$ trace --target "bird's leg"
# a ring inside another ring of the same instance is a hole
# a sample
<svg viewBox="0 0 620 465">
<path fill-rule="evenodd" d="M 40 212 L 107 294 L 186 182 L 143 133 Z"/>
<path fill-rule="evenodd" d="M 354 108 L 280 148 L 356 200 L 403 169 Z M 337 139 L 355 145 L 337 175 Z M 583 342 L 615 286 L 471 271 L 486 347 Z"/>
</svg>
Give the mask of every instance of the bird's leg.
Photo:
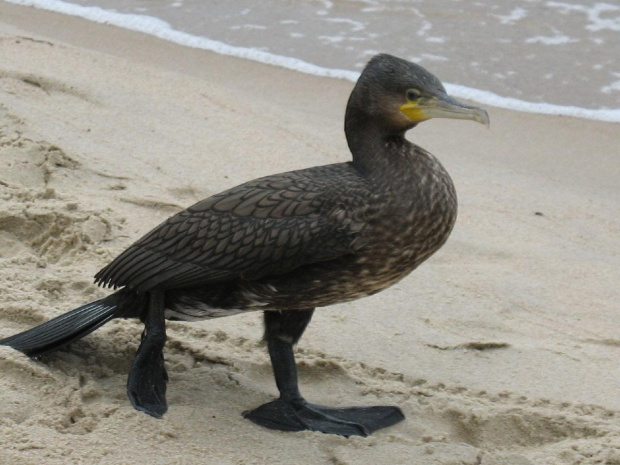
<svg viewBox="0 0 620 465">
<path fill-rule="evenodd" d="M 398 407 L 386 406 L 338 408 L 331 408 L 308 403 L 299 392 L 293 345 L 298 341 L 310 320 L 314 309 L 282 312 L 265 312 L 266 339 L 277 386 L 280 392 L 280 398 L 250 411 L 244 412 L 244 416 L 254 422 L 266 427 L 287 431 L 296 431 L 309 430 L 345 436 L 366 436 L 377 430 L 394 424 L 404 419 L 404 415 Z"/>
<path fill-rule="evenodd" d="M 157 418 L 161 418 L 168 408 L 165 395 L 168 378 L 164 365 L 163 350 L 166 340 L 164 306 L 164 292 L 160 290 L 154 290 L 149 293 L 149 304 L 144 321 L 145 327 L 140 345 L 130 371 L 127 384 L 127 390 L 130 401 L 135 408 Z"/>
</svg>

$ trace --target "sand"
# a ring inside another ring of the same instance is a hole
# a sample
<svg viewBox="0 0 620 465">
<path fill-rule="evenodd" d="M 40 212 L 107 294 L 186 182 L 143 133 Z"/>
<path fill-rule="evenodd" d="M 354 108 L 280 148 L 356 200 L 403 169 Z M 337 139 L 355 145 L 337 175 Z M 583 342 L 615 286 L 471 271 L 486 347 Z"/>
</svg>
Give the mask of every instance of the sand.
<svg viewBox="0 0 620 465">
<path fill-rule="evenodd" d="M 411 132 L 410 138 L 439 156 L 453 176 L 460 198 L 459 220 L 448 245 L 410 276 L 389 290 L 367 299 L 319 310 L 298 347 L 302 391 L 310 401 L 331 405 L 398 404 L 408 419 L 369 438 L 343 438 L 315 433 L 285 433 L 263 429 L 242 418 L 241 412 L 274 398 L 276 392 L 262 338 L 261 314 L 250 314 L 196 323 L 168 323 L 169 413 L 160 421 L 132 409 L 125 395 L 126 377 L 142 327 L 134 321 L 114 321 L 67 349 L 34 362 L 11 348 L 0 347 L 0 464 L 394 464 L 433 465 L 620 464 L 620 315 L 617 302 L 620 285 L 620 130 L 618 125 L 561 117 L 540 116 L 490 108 L 491 130 L 467 122 L 435 120 Z M 107 293 L 92 284 L 92 276 L 134 240 L 179 209 L 216 192 L 261 175 L 349 159 L 341 124 L 352 83 L 316 77 L 177 46 L 141 34 L 0 2 L 0 337 L 6 337 Z"/>
</svg>

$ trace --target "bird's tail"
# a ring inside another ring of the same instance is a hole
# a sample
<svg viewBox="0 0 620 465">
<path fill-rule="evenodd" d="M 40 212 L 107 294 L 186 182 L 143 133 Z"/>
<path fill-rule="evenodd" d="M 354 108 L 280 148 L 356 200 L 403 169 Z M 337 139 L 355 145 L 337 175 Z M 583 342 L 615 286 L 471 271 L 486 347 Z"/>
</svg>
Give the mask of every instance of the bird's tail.
<svg viewBox="0 0 620 465">
<path fill-rule="evenodd" d="M 131 308 L 135 305 L 127 305 L 136 302 L 135 294 L 129 297 L 126 292 L 121 291 L 107 297 L 82 306 L 57 317 L 33 328 L 0 341 L 0 345 L 6 345 L 23 352 L 30 357 L 37 357 L 47 353 L 55 351 L 68 344 L 84 337 L 114 318 L 138 316 L 139 309 Z"/>
</svg>

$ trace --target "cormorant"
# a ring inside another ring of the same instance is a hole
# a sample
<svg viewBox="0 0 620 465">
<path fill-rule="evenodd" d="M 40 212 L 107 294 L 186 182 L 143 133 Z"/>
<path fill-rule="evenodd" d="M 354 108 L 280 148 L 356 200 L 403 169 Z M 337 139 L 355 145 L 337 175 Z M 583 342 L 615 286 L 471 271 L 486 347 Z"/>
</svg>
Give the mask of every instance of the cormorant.
<svg viewBox="0 0 620 465">
<path fill-rule="evenodd" d="M 315 308 L 340 303 L 377 293 L 404 278 L 445 243 L 454 225 L 457 213 L 457 200 L 453 183 L 441 163 L 431 154 L 406 140 L 404 133 L 421 122 L 435 117 L 468 119 L 489 125 L 487 111 L 461 103 L 448 96 L 440 80 L 420 66 L 384 53 L 371 58 L 349 97 L 345 118 L 345 132 L 353 161 L 283 173 L 256 179 L 206 199 L 169 218 L 124 251 L 94 277 L 97 284 L 121 290 L 0 342 L 36 358 L 83 337 L 114 318 L 139 318 L 146 326 L 128 378 L 127 393 L 134 407 L 158 418 L 168 410 L 165 395 L 168 377 L 164 366 L 165 318 L 191 321 L 259 310 L 264 312 L 265 336 L 280 397 L 243 415 L 265 427 L 289 431 L 312 430 L 341 435 L 365 435 L 403 420 L 401 409 L 391 406 L 330 408 L 308 403 L 299 392 L 293 348 L 309 323 Z"/>
</svg>

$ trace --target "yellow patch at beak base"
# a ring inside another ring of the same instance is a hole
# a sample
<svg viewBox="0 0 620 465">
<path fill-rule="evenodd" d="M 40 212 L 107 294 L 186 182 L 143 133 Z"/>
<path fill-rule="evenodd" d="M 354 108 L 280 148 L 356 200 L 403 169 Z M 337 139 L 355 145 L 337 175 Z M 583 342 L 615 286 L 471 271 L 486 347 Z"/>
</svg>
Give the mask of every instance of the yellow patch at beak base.
<svg viewBox="0 0 620 465">
<path fill-rule="evenodd" d="M 430 118 L 424 114 L 424 109 L 420 107 L 418 102 L 409 101 L 402 105 L 399 109 L 410 121 L 415 122 L 422 122 Z"/>
</svg>

